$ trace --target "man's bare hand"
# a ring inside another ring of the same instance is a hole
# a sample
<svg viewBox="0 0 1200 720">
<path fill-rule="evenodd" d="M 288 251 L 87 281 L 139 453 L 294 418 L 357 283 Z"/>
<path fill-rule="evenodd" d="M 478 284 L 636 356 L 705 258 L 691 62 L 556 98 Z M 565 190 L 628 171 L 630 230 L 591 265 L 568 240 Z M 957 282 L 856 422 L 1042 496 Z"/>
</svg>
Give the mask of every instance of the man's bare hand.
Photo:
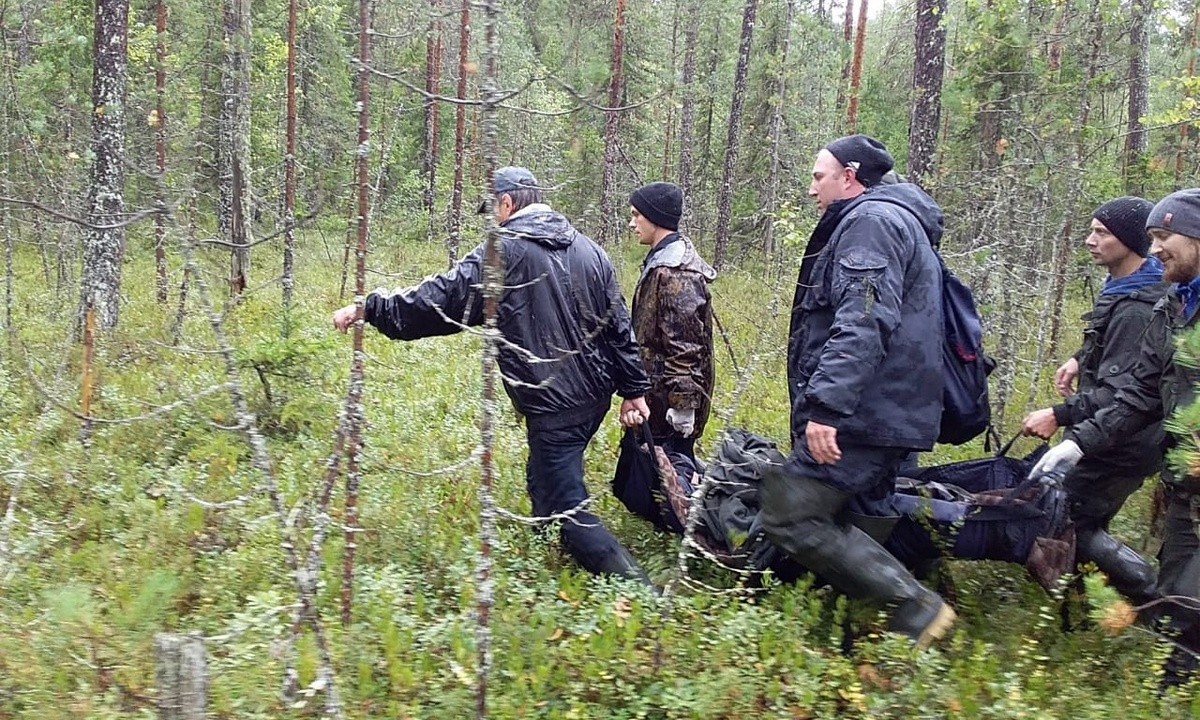
<svg viewBox="0 0 1200 720">
<path fill-rule="evenodd" d="M 837 428 L 809 420 L 806 427 L 806 438 L 809 452 L 818 464 L 833 464 L 840 461 L 842 455 L 836 439 L 837 433 Z"/>
<path fill-rule="evenodd" d="M 1049 439 L 1059 428 L 1052 408 L 1046 408 L 1032 412 L 1024 419 L 1021 430 L 1022 434 L 1028 436 L 1034 436 L 1044 439 Z"/>
<path fill-rule="evenodd" d="M 619 420 L 623 428 L 630 428 L 641 424 L 650 417 L 650 411 L 643 397 L 624 399 L 620 406 L 619 415 Z"/>
<path fill-rule="evenodd" d="M 334 327 L 342 333 L 346 333 L 350 327 L 358 319 L 358 307 L 355 305 L 349 305 L 335 311 L 332 319 Z"/>
<path fill-rule="evenodd" d="M 1075 394 L 1075 382 L 1079 372 L 1079 366 L 1078 362 L 1075 358 L 1071 358 L 1056 370 L 1054 381 L 1055 387 L 1060 396 L 1065 398 Z"/>
</svg>

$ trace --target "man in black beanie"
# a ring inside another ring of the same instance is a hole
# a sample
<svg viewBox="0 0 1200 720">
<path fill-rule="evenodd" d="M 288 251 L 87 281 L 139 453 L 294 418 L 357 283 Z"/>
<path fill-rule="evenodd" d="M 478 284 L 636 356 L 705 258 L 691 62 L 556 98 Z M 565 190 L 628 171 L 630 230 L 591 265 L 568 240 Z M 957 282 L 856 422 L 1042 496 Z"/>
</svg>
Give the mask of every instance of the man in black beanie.
<svg viewBox="0 0 1200 720">
<path fill-rule="evenodd" d="M 1142 334 L 1138 359 L 1113 401 L 1100 409 L 1093 417 L 1071 426 L 1060 443 L 1051 448 L 1034 467 L 1029 476 L 1043 479 L 1067 476 L 1082 460 L 1108 452 L 1176 411 L 1196 403 L 1200 368 L 1176 358 L 1176 338 L 1200 323 L 1200 187 L 1172 193 L 1154 206 L 1145 223 L 1151 238 L 1151 253 L 1163 264 L 1163 278 L 1174 284 L 1164 300 L 1155 305 L 1150 322 Z M 1162 487 L 1166 506 L 1162 546 L 1159 554 L 1158 603 L 1141 609 L 1142 620 L 1154 623 L 1168 616 L 1175 649 L 1165 663 L 1162 685 L 1168 687 L 1184 684 L 1195 675 L 1200 651 L 1200 479 L 1193 466 L 1164 471 Z M 1193 434 L 1168 429 L 1166 446 L 1194 442 Z"/>
<path fill-rule="evenodd" d="M 882 547 L 883 533 L 871 535 L 847 521 L 848 515 L 896 516 L 890 505 L 900 464 L 910 452 L 931 449 L 940 431 L 943 385 L 941 344 L 929 340 L 942 334 L 941 266 L 933 248 L 941 238 L 942 210 L 915 184 L 881 182 L 893 163 L 883 143 L 862 134 L 836 139 L 816 154 L 809 191 L 822 214 L 806 246 L 793 302 L 787 357 L 788 386 L 791 398 L 792 452 L 786 463 L 765 471 L 760 491 L 762 527 L 774 545 L 845 594 L 893 607 L 888 628 L 906 635 L 922 648 L 945 634 L 956 615 L 938 594 L 922 586 L 896 558 Z"/>
<path fill-rule="evenodd" d="M 699 254 L 690 239 L 677 231 L 683 208 L 683 190 L 670 182 L 653 182 L 631 192 L 629 228 L 643 245 L 650 246 L 632 297 L 632 322 L 643 366 L 652 384 L 645 397 L 650 411 L 650 432 L 656 444 L 668 452 L 686 456 L 695 466 L 694 443 L 702 434 L 709 416 L 714 380 L 713 307 L 708 286 L 717 273 Z M 659 487 L 653 462 L 645 462 L 637 433 L 627 430 L 614 477 L 614 491 L 632 512 L 660 524 L 662 514 L 653 489 Z"/>
<path fill-rule="evenodd" d="M 1111 403 L 1119 390 L 1131 381 L 1133 367 L 1139 358 L 1142 333 L 1151 320 L 1153 307 L 1170 287 L 1162 278 L 1162 266 L 1156 258 L 1146 257 L 1151 242 L 1145 226 L 1154 204 L 1140 197 L 1121 197 L 1105 203 L 1095 210 L 1085 244 L 1095 263 L 1107 269 L 1108 275 L 1092 310 L 1084 316 L 1085 327 L 1082 347 L 1055 373 L 1055 387 L 1064 400 L 1059 404 L 1030 413 L 1023 422 L 1022 433 L 1048 439 L 1061 427 L 1070 427 L 1095 415 L 1099 409 Z M 1076 526 L 1077 558 L 1080 563 L 1092 562 L 1107 575 L 1112 586 L 1139 606 L 1158 599 L 1156 573 L 1140 555 L 1108 534 L 1107 528 L 1128 497 L 1162 466 L 1162 422 L 1153 422 L 1108 450 L 1086 457 L 1064 478 L 1070 505 L 1070 515 Z"/>
</svg>

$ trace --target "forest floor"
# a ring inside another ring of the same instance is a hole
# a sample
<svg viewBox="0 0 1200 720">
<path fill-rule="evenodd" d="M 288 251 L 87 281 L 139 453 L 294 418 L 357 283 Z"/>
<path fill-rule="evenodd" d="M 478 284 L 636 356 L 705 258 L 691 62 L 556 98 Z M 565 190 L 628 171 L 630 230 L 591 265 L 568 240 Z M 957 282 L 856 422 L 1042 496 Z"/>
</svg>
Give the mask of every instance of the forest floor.
<svg viewBox="0 0 1200 720">
<path fill-rule="evenodd" d="M 339 295 L 342 249 L 314 230 L 301 238 L 295 307 L 284 317 L 277 284 L 268 284 L 220 313 L 251 408 L 264 435 L 283 515 L 273 506 L 231 406 L 219 346 L 192 283 L 179 341 L 173 333 L 181 274 L 174 263 L 170 302 L 154 302 L 153 261 L 144 239 L 130 240 L 120 327 L 96 342 L 94 416 L 132 421 L 89 424 L 78 419 L 83 353 L 74 332 L 76 292 L 27 245 L 17 249 L 12 334 L 0 365 L 0 564 L 0 719 L 153 717 L 156 690 L 154 640 L 157 632 L 196 633 L 206 642 L 211 718 L 320 717 L 333 687 L 347 718 L 467 718 L 475 715 L 479 461 L 480 340 L 468 334 L 401 344 L 367 329 L 364 438 L 351 623 L 340 623 L 345 543 L 343 483 L 337 482 L 328 518 L 314 513 L 349 375 L 352 342 L 331 328 L 330 313 L 349 299 Z M 1095 622 L 1064 633 L 1060 621 L 1061 595 L 1046 594 L 1017 565 L 951 562 L 959 621 L 952 636 L 931 651 L 915 652 L 903 639 L 882 632 L 881 615 L 805 583 L 748 590 L 731 574 L 697 558 L 667 599 L 623 581 L 587 576 L 548 539 L 523 524 L 501 517 L 495 559 L 488 714 L 494 718 L 1109 718 L 1128 720 L 1200 717 L 1200 692 L 1156 693 L 1165 645 L 1132 625 L 1112 635 Z M 724 422 L 784 440 L 788 425 L 783 355 L 794 266 L 777 273 L 751 263 L 723 274 L 713 288 L 728 343 L 718 337 L 718 411 L 700 448 L 709 453 Z M 679 540 L 628 514 L 608 489 L 621 435 L 611 414 L 585 455 L 596 511 L 661 584 L 675 579 Z M 314 599 L 324 634 L 319 639 L 307 624 L 296 643 L 290 641 L 297 594 L 282 545 L 282 528 L 301 525 L 300 554 L 323 521 L 329 522 Z M 504 408 L 495 443 L 497 501 L 515 514 L 530 513 L 524 489 L 524 435 L 512 411 Z M 438 245 L 387 246 L 385 237 L 370 258 L 369 286 L 410 284 L 441 267 L 446 252 Z M 1141 548 L 1147 528 L 1147 486 L 1117 519 L 1115 532 Z M 627 241 L 613 253 L 628 298 L 643 251 Z M 217 302 L 223 302 L 227 256 L 210 250 L 202 263 Z M 982 445 L 938 450 L 924 464 L 984 455 Z M 251 277 L 268 278 L 279 265 L 278 256 L 257 250 Z M 279 692 L 290 658 L 298 674 L 299 692 L 285 703 Z M 323 641 L 334 674 L 324 676 Z"/>
</svg>

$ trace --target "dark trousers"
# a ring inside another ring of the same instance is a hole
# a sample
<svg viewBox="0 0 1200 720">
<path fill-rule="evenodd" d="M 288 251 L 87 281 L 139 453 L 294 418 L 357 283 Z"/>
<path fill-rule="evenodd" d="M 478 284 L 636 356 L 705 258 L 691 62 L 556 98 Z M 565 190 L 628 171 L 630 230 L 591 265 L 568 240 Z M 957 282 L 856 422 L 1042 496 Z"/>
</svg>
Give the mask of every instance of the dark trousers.
<svg viewBox="0 0 1200 720">
<path fill-rule="evenodd" d="M 1077 531 L 1092 528 L 1106 529 L 1130 495 L 1139 489 L 1147 476 L 1141 473 L 1120 471 L 1112 472 L 1111 465 L 1100 458 L 1096 460 L 1085 456 L 1066 478 L 1064 484 L 1067 491 L 1071 519 L 1076 523 Z"/>
<path fill-rule="evenodd" d="M 1184 682 L 1195 675 L 1198 665 L 1197 655 L 1200 651 L 1200 611 L 1195 610 L 1200 603 L 1200 494 L 1184 492 L 1168 486 L 1166 490 L 1167 503 L 1163 542 L 1160 552 L 1159 590 L 1166 597 L 1176 596 L 1190 600 L 1188 605 L 1169 602 L 1163 604 L 1162 614 L 1170 616 L 1170 627 L 1178 646 L 1166 663 L 1165 684 L 1176 684 Z"/>
<path fill-rule="evenodd" d="M 583 453 L 604 419 L 602 414 L 590 420 L 560 428 L 527 430 L 529 452 L 526 470 L 526 481 L 534 516 L 544 517 L 567 512 L 577 507 L 589 497 L 584 481 Z M 585 510 L 572 512 L 570 518 L 560 521 L 560 534 L 564 547 L 584 568 L 593 573 L 612 572 L 617 558 L 627 557 L 627 553 L 616 538 L 603 525 L 597 516 Z"/>
</svg>

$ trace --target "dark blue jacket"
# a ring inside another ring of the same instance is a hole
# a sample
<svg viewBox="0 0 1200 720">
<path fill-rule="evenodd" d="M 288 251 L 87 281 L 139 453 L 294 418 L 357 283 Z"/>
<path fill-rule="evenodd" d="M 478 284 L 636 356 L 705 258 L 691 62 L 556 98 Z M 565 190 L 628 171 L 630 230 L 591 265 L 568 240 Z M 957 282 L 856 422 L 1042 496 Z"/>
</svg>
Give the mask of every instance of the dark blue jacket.
<svg viewBox="0 0 1200 720">
<path fill-rule="evenodd" d="M 837 427 L 839 441 L 865 445 L 926 450 L 932 447 L 939 433 L 942 405 L 942 348 L 941 269 L 934 250 L 941 237 L 942 213 L 936 203 L 915 184 L 880 185 L 853 199 L 832 204 L 822 218 L 806 250 L 811 268 L 803 268 L 793 307 L 788 349 L 788 370 L 793 436 L 802 435 L 809 420 Z"/>
<path fill-rule="evenodd" d="M 499 228 L 505 287 L 498 307 L 498 327 L 503 335 L 498 362 L 507 394 L 532 428 L 562 427 L 583 422 L 607 411 L 614 392 L 625 398 L 642 396 L 649 387 L 634 338 L 631 322 L 607 254 L 589 238 L 576 230 L 563 215 L 540 203 L 523 209 Z M 416 286 L 388 292 L 380 289 L 366 297 L 364 319 L 391 339 L 406 340 L 449 334 L 483 323 L 482 244 L 444 274 L 429 277 Z"/>
</svg>

